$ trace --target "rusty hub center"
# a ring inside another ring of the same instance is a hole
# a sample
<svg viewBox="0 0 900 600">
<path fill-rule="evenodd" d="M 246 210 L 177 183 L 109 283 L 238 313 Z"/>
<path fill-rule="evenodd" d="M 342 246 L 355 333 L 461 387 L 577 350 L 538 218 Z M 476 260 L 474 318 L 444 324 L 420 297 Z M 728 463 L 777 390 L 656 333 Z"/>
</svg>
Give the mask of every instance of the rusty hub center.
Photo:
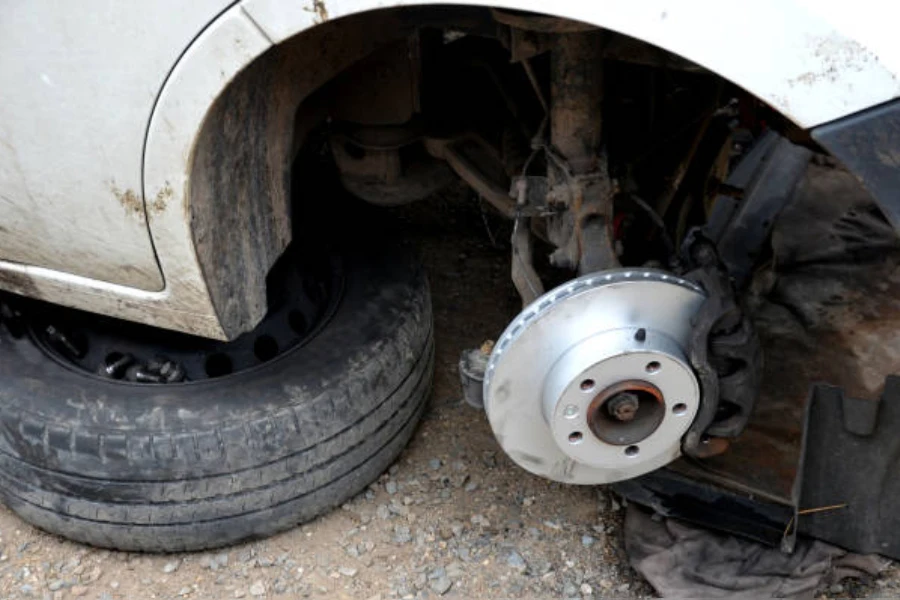
<svg viewBox="0 0 900 600">
<path fill-rule="evenodd" d="M 643 380 L 627 380 L 615 384 L 600 392 L 588 406 L 587 417 L 588 426 L 593 434 L 604 442 L 615 445 L 629 445 L 637 443 L 646 438 L 658 428 L 665 414 L 665 405 L 663 395 L 657 387 Z"/>
</svg>

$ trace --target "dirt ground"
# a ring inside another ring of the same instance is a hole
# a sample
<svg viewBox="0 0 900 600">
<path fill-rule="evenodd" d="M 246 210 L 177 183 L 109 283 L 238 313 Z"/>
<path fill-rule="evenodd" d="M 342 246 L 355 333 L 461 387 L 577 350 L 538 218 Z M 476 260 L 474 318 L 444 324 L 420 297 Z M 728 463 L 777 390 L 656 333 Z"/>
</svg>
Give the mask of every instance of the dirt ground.
<svg viewBox="0 0 900 600">
<path fill-rule="evenodd" d="M 0 508 L 0 598 L 85 598 L 101 600 L 153 598 L 350 598 L 386 600 L 390 598 L 653 598 L 653 591 L 628 565 L 621 534 L 623 503 L 602 488 L 565 486 L 533 477 L 509 461 L 494 440 L 484 415 L 461 402 L 456 365 L 461 350 L 497 336 L 520 306 L 508 276 L 508 230 L 499 222 L 483 215 L 474 199 L 459 191 L 399 213 L 410 236 L 419 241 L 430 272 L 436 314 L 438 350 L 434 392 L 428 410 L 411 443 L 391 469 L 363 493 L 330 514 L 273 538 L 212 552 L 156 556 L 98 550 L 74 544 L 31 528 L 6 510 Z M 847 582 L 823 591 L 826 597 L 900 597 L 896 571 L 890 570 L 875 582 Z"/>
</svg>

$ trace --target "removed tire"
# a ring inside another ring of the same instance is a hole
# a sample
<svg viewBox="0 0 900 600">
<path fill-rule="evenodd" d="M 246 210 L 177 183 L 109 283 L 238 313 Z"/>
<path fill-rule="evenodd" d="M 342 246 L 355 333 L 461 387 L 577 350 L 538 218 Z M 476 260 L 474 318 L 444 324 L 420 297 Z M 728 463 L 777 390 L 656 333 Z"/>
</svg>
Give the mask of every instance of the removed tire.
<svg viewBox="0 0 900 600">
<path fill-rule="evenodd" d="M 116 549 L 165 552 L 204 549 L 271 535 L 319 515 L 361 491 L 393 462 L 412 434 L 429 391 L 433 367 L 432 315 L 427 283 L 420 265 L 405 251 L 395 250 L 342 257 L 341 274 L 319 323 L 290 349 L 259 358 L 256 367 L 214 373 L 216 377 L 171 384 L 143 384 L 101 377 L 81 367 L 47 342 L 46 329 L 23 310 L 26 327 L 7 318 L 6 327 L 0 326 L 0 497 L 15 513 L 41 529 L 88 544 Z"/>
</svg>

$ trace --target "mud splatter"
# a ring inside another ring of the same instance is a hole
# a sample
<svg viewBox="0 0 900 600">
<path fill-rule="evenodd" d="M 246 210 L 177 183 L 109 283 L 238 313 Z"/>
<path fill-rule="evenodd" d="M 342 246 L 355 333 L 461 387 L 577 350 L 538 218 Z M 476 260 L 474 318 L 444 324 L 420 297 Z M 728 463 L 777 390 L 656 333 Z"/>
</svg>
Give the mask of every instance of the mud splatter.
<svg viewBox="0 0 900 600">
<path fill-rule="evenodd" d="M 316 15 L 316 23 L 323 23 L 329 19 L 327 8 L 323 0 L 313 0 L 312 5 L 312 10 Z"/>
<path fill-rule="evenodd" d="M 169 202 L 172 198 L 174 193 L 168 181 L 166 182 L 163 188 L 159 190 L 154 199 L 149 206 L 150 211 L 157 214 L 164 212 Z"/>
<path fill-rule="evenodd" d="M 145 217 L 143 202 L 138 194 L 131 189 L 121 190 L 114 182 L 110 182 L 109 186 L 115 197 L 125 210 L 127 215 L 132 215 L 143 221 Z"/>
</svg>

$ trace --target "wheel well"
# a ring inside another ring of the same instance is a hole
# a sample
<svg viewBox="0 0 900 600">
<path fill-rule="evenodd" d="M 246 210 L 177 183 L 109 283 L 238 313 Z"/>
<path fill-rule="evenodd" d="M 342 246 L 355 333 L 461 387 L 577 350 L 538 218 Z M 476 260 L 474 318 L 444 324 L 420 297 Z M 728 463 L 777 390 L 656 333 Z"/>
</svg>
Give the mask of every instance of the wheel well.
<svg viewBox="0 0 900 600">
<path fill-rule="evenodd" d="M 425 103 L 455 93 L 454 85 L 471 88 L 464 91 L 475 106 L 502 106 L 504 99 L 493 90 L 473 89 L 465 76 L 435 92 L 426 89 L 444 76 L 446 64 L 416 54 L 432 43 L 443 47 L 464 36 L 489 41 L 515 61 L 541 56 L 547 50 L 551 33 L 519 30 L 485 7 L 397 7 L 327 21 L 276 45 L 248 65 L 232 81 L 208 111 L 193 151 L 189 182 L 189 211 L 196 254 L 225 335 L 233 337 L 252 328 L 266 313 L 265 275 L 291 240 L 291 219 L 301 218 L 292 201 L 303 200 L 303 190 L 291 188 L 291 161 L 314 125 L 337 111 L 369 126 L 407 125 L 425 114 L 432 128 L 448 127 L 454 116 L 446 114 L 447 102 L 432 115 Z M 422 197 L 432 189 L 426 184 L 442 178 L 444 171 L 419 169 L 419 179 L 401 178 L 414 171 L 395 150 L 370 152 L 373 162 L 360 165 L 352 145 L 341 144 L 334 152 L 346 187 L 352 191 L 347 175 L 357 168 L 382 183 L 386 180 L 395 187 L 367 188 L 371 198 L 397 197 L 398 189 L 415 189 L 411 196 Z M 659 72 L 663 78 L 700 78 L 721 88 L 730 84 L 695 64 L 659 48 L 624 35 L 607 32 L 602 58 L 647 73 Z M 471 165 L 453 168 L 484 197 L 503 210 L 510 210 L 508 157 L 503 157 L 493 175 L 476 172 L 490 160 L 478 154 L 464 157 Z M 435 156 L 453 165 L 444 148 L 428 147 L 417 147 L 414 159 L 432 164 Z M 366 62 L 381 52 L 394 62 L 380 74 Z M 801 135 L 800 131 L 773 111 L 766 111 L 768 122 Z M 624 123 L 609 126 L 610 134 L 626 142 L 633 134 Z M 391 85 L 412 87 L 412 94 L 378 92 Z M 416 63 L 408 72 L 392 79 L 403 60 Z M 518 155 L 527 154 L 527 140 L 520 134 Z M 565 20 L 540 17 L 546 23 L 574 24 Z M 646 89 L 631 85 L 630 93 L 645 93 Z M 504 140 L 491 140 L 489 146 L 498 147 Z M 532 130 L 540 121 L 530 114 Z M 529 86 L 523 71 L 519 84 Z M 531 97 L 531 109 L 539 103 Z M 615 78 L 618 67 L 609 70 Z M 613 103 L 607 92 L 606 105 Z M 347 102 L 355 97 L 364 102 Z"/>
<path fill-rule="evenodd" d="M 314 92 L 337 74 L 382 45 L 405 36 L 414 29 L 415 18 L 406 11 L 395 10 L 352 16 L 322 24 L 270 49 L 246 67 L 218 97 L 206 116 L 192 155 L 189 184 L 189 216 L 196 253 L 217 314 L 227 337 L 232 338 L 252 328 L 266 313 L 266 274 L 291 240 L 291 161 L 305 127 L 314 124 L 319 108 L 315 106 Z M 305 110 L 297 110 L 305 100 Z"/>
</svg>

